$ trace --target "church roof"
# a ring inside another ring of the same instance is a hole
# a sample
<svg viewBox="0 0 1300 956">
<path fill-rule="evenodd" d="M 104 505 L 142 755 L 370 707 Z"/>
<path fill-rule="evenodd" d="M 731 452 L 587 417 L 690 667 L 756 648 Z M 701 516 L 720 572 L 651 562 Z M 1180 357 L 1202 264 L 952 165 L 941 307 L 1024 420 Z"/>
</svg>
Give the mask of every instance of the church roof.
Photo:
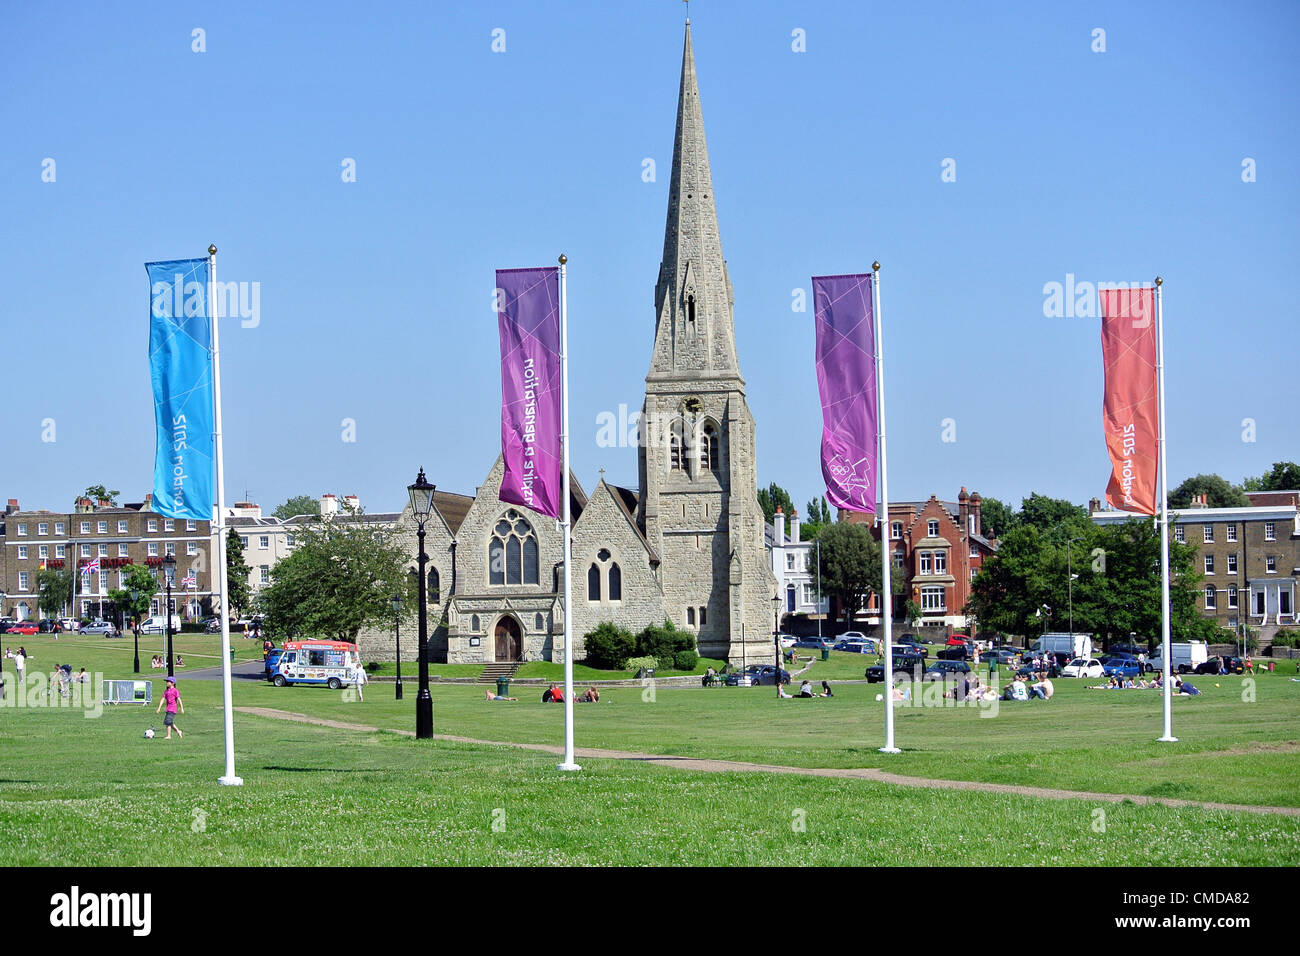
<svg viewBox="0 0 1300 956">
<path fill-rule="evenodd" d="M 644 545 L 653 563 L 658 563 L 661 559 L 649 542 L 635 517 L 639 501 L 639 495 L 631 489 L 606 484 L 613 493 L 613 498 L 622 510 L 641 541 Z"/>
<path fill-rule="evenodd" d="M 453 535 L 457 533 L 474 500 L 473 496 L 440 491 L 434 491 L 433 504 Z"/>
</svg>

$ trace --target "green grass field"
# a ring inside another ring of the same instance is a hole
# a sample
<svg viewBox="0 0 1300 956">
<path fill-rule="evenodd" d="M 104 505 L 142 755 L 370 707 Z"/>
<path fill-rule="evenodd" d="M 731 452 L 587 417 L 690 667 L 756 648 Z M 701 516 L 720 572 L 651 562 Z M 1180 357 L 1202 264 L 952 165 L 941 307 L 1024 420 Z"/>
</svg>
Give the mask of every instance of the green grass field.
<svg viewBox="0 0 1300 956">
<path fill-rule="evenodd" d="M 1300 862 L 1300 817 L 899 787 L 867 781 L 762 773 L 704 773 L 608 759 L 584 759 L 581 774 L 560 774 L 554 756 L 509 747 L 415 740 L 395 734 L 333 729 L 236 713 L 238 789 L 217 786 L 222 767 L 221 683 L 184 679 L 184 740 L 144 740 L 142 731 L 162 718 L 133 704 L 107 708 L 94 720 L 71 708 L 0 708 L 0 825 L 9 836 L 0 846 L 0 864 L 393 864 L 402 863 L 902 864 L 1295 865 Z M 1260 805 L 1300 806 L 1300 684 L 1278 674 L 1259 676 L 1243 701 L 1243 678 L 1201 678 L 1202 698 L 1174 700 L 1176 744 L 1160 744 L 1160 695 L 1142 691 L 1085 691 L 1084 682 L 1059 680 L 1054 700 L 1000 705 L 994 717 L 974 708 L 916 707 L 896 709 L 898 756 L 883 755 L 881 685 L 840 684 L 831 700 L 776 700 L 773 688 L 611 687 L 598 704 L 575 707 L 578 746 L 814 767 L 877 767 L 908 775 Z M 434 685 L 435 731 L 486 740 L 561 743 L 563 708 L 539 703 L 532 687 L 519 703 L 487 703 L 476 686 Z M 396 703 L 391 684 L 370 684 L 364 702 L 347 701 L 344 692 L 236 681 L 234 702 L 396 730 L 413 728 L 414 686 Z M 66 663 L 113 677 L 130 677 L 131 641 L 42 637 L 20 642 L 35 654 L 30 673 Z M 177 642 L 190 666 L 219 662 L 219 638 L 186 636 Z M 159 695 L 162 679 L 146 665 L 162 639 L 146 638 L 140 652 Z M 261 657 L 249 642 L 235 642 L 237 656 Z M 12 695 L 13 665 L 3 662 Z"/>
</svg>

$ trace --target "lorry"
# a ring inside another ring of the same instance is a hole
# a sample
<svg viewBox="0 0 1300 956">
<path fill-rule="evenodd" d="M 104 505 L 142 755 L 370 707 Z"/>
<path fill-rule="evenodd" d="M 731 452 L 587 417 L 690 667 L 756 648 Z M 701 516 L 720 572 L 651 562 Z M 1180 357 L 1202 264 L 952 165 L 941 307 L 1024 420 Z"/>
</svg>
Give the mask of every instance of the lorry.
<svg viewBox="0 0 1300 956">
<path fill-rule="evenodd" d="M 1208 661 L 1208 645 L 1202 641 L 1192 641 L 1184 643 L 1170 643 L 1170 663 L 1174 672 L 1181 674 L 1189 673 Z M 1158 645 L 1149 661 L 1158 670 L 1163 669 L 1163 661 L 1164 647 L 1163 643 Z"/>
<path fill-rule="evenodd" d="M 329 640 L 296 640 L 285 642 L 269 677 L 275 686 L 281 687 L 291 684 L 324 684 L 333 690 L 356 682 L 356 671 L 361 667 L 357 646 L 353 643 Z"/>
<path fill-rule="evenodd" d="M 1032 646 L 1031 650 L 1041 653 L 1066 655 L 1070 659 L 1080 658 L 1089 659 L 1093 656 L 1091 637 L 1091 633 L 1046 632 Z"/>
</svg>

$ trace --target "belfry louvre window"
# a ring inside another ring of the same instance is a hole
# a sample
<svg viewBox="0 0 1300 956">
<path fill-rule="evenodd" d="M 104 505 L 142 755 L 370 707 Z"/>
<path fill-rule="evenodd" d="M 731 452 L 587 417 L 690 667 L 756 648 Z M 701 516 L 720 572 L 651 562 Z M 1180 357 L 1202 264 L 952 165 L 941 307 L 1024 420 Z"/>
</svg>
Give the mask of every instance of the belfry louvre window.
<svg viewBox="0 0 1300 956">
<path fill-rule="evenodd" d="M 684 470 L 684 425 L 679 419 L 672 423 L 670 430 L 670 447 L 669 451 L 670 469 L 676 471 Z"/>
<path fill-rule="evenodd" d="M 537 584 L 539 561 L 537 538 L 532 527 L 526 519 L 512 508 L 496 524 L 489 542 L 489 584 L 497 585 Z"/>
<path fill-rule="evenodd" d="M 719 442 L 718 429 L 710 422 L 704 425 L 702 432 L 699 450 L 700 458 L 700 474 L 710 472 L 717 474 L 720 470 Z"/>
</svg>

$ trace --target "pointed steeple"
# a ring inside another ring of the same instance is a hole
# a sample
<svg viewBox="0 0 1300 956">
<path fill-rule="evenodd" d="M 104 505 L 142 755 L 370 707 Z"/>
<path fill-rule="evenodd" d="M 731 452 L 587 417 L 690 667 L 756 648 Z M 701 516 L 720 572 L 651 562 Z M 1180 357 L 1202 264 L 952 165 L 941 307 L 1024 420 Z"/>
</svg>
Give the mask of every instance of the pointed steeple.
<svg viewBox="0 0 1300 956">
<path fill-rule="evenodd" d="M 670 187 L 662 261 L 656 291 L 656 334 L 650 376 L 692 370 L 710 370 L 710 377 L 740 377 L 734 343 L 731 288 L 723 258 L 693 52 L 690 24 L 686 24 Z"/>
</svg>

